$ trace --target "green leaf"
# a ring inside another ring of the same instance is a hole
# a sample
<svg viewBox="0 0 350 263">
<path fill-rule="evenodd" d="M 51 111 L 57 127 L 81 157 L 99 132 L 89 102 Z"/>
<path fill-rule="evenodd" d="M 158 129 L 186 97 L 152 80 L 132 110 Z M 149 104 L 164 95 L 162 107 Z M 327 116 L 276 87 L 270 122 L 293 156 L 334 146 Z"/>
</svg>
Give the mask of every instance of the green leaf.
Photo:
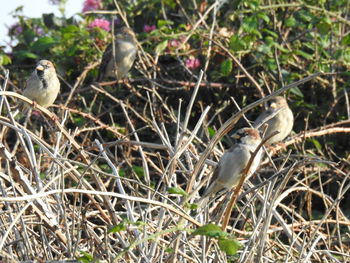
<svg viewBox="0 0 350 263">
<path fill-rule="evenodd" d="M 113 170 L 112 169 L 108 164 L 99 164 L 99 168 L 103 171 L 107 173 L 112 173 Z"/>
<path fill-rule="evenodd" d="M 232 256 L 236 254 L 238 250 L 241 246 L 241 245 L 236 239 L 232 238 L 227 238 L 229 239 L 223 238 L 221 239 L 219 239 L 218 244 L 220 249 L 225 252 L 228 256 Z"/>
<path fill-rule="evenodd" d="M 266 44 L 261 44 L 263 45 L 258 46 L 257 51 L 262 53 L 265 54 L 269 55 L 270 54 L 271 56 L 272 49 L 271 51 L 271 46 Z"/>
<path fill-rule="evenodd" d="M 159 54 L 163 52 L 167 47 L 168 43 L 168 40 L 164 40 L 166 41 L 163 41 L 156 46 L 155 51 L 158 55 Z"/>
<path fill-rule="evenodd" d="M 221 63 L 220 69 L 221 73 L 225 76 L 228 76 L 232 71 L 232 66 L 233 68 L 232 61 L 233 60 L 229 59 Z"/>
<path fill-rule="evenodd" d="M 93 256 L 88 253 L 83 251 L 79 251 L 82 255 L 82 256 L 77 258 L 77 260 L 82 262 L 87 263 L 92 262 L 94 260 Z"/>
<path fill-rule="evenodd" d="M 170 194 L 175 194 L 183 196 L 187 196 L 189 194 L 186 192 L 181 188 L 176 187 L 172 187 L 167 190 Z"/>
<path fill-rule="evenodd" d="M 319 30 L 320 34 L 323 34 L 324 35 L 329 33 L 331 29 L 332 24 L 331 20 L 327 17 L 323 17 L 325 18 L 322 18 L 320 22 L 316 24 L 317 29 Z"/>
<path fill-rule="evenodd" d="M 255 43 L 255 42 L 257 38 L 255 35 L 245 35 L 244 37 L 243 35 L 242 41 L 244 44 L 245 49 L 252 48 Z"/>
<path fill-rule="evenodd" d="M 79 127 L 83 126 L 86 122 L 85 118 L 81 116 L 76 116 L 78 117 L 73 117 L 73 120 L 76 126 L 77 125 Z"/>
<path fill-rule="evenodd" d="M 315 43 L 309 42 L 303 42 L 303 47 L 305 47 L 313 51 L 313 53 L 316 49 L 315 48 Z"/>
<path fill-rule="evenodd" d="M 173 23 L 173 21 L 167 20 L 158 20 L 157 23 L 157 28 L 161 28 L 168 25 L 172 25 Z"/>
<path fill-rule="evenodd" d="M 258 23 L 257 18 L 254 16 L 248 16 L 243 19 L 242 28 L 245 32 L 250 33 L 255 33 L 256 29 L 257 31 Z"/>
<path fill-rule="evenodd" d="M 42 37 L 33 43 L 32 49 L 37 51 L 40 52 L 44 51 L 48 49 L 52 46 L 56 44 L 56 41 L 51 37 Z"/>
<path fill-rule="evenodd" d="M 0 58 L 0 65 L 6 65 L 12 63 L 12 61 L 10 57 L 6 55 L 2 55 L 1 53 Z"/>
<path fill-rule="evenodd" d="M 175 252 L 176 251 L 172 248 L 166 248 L 165 251 L 166 253 L 170 253 L 171 254 Z"/>
<path fill-rule="evenodd" d="M 267 23 L 271 22 L 270 21 L 270 19 L 267 14 L 262 12 L 263 13 L 258 13 L 257 17 L 258 17 L 263 20 Z"/>
<path fill-rule="evenodd" d="M 301 56 L 305 58 L 306 59 L 310 59 L 310 61 L 313 57 L 313 55 L 311 55 L 301 50 L 296 50 L 295 53 L 296 54 Z"/>
<path fill-rule="evenodd" d="M 281 44 L 275 43 L 274 46 L 275 47 L 282 52 L 287 53 L 289 53 L 289 50 L 280 45 Z"/>
<path fill-rule="evenodd" d="M 220 227 L 214 224 L 207 224 L 196 229 L 193 233 L 195 235 L 199 235 L 211 237 L 216 238 L 224 237 L 228 235 L 229 234 L 223 231 L 222 231 Z"/>
<path fill-rule="evenodd" d="M 41 180 L 45 180 L 47 177 L 46 178 L 46 173 L 42 172 L 40 172 L 39 176 Z"/>
<path fill-rule="evenodd" d="M 29 46 L 30 46 L 32 42 L 33 42 L 36 37 L 36 35 L 33 30 L 27 29 L 21 34 L 25 43 Z"/>
<path fill-rule="evenodd" d="M 176 4 L 174 0 L 164 0 L 164 4 L 170 6 L 171 8 L 175 8 L 176 6 Z"/>
<path fill-rule="evenodd" d="M 108 230 L 108 233 L 115 233 L 126 230 L 126 226 L 125 222 L 121 222 L 121 223 L 116 225 L 112 227 Z"/>
<path fill-rule="evenodd" d="M 275 41 L 273 37 L 269 36 L 268 35 L 265 39 L 265 41 L 266 45 L 271 46 L 273 46 L 275 43 Z"/>
<path fill-rule="evenodd" d="M 298 96 L 299 97 L 303 98 L 304 96 L 300 89 L 297 87 L 292 87 L 294 88 L 290 88 L 289 91 L 290 92 L 293 94 Z"/>
<path fill-rule="evenodd" d="M 260 30 L 258 29 L 253 29 L 251 32 L 251 34 L 254 34 L 260 38 L 262 38 L 262 35 Z"/>
<path fill-rule="evenodd" d="M 298 22 L 299 21 L 306 22 L 311 22 L 314 17 L 308 10 L 301 9 L 301 10 L 295 13 L 297 17 Z"/>
<path fill-rule="evenodd" d="M 74 33 L 80 30 L 79 29 L 77 26 L 73 25 L 69 25 L 65 27 L 60 31 L 64 34 L 69 33 Z"/>
<path fill-rule="evenodd" d="M 192 210 L 196 210 L 200 207 L 199 206 L 198 204 L 192 204 L 194 203 L 191 204 L 187 203 L 186 202 L 185 207 L 190 209 Z"/>
<path fill-rule="evenodd" d="M 317 150 L 321 151 L 322 150 L 322 146 L 319 142 L 319 141 L 315 139 L 311 139 L 309 140 L 313 143 Z"/>
<path fill-rule="evenodd" d="M 67 41 L 71 41 L 71 40 L 76 38 L 79 34 L 79 28 L 77 26 L 73 25 L 69 25 L 61 30 L 63 40 Z"/>
<path fill-rule="evenodd" d="M 345 35 L 342 40 L 341 42 L 343 46 L 344 45 L 346 46 L 350 45 L 350 33 L 346 35 Z"/>
<path fill-rule="evenodd" d="M 39 56 L 31 52 L 23 50 L 19 50 L 21 51 L 15 52 L 16 56 L 18 56 L 20 59 L 24 59 L 28 58 L 33 59 L 38 59 L 39 57 Z"/>
<path fill-rule="evenodd" d="M 144 222 L 142 221 L 138 221 L 132 224 L 135 225 L 139 227 L 144 227 L 142 226 L 148 225 Z"/>
<path fill-rule="evenodd" d="M 231 50 L 236 51 L 244 50 L 245 48 L 245 44 L 240 38 L 238 35 L 233 35 L 230 39 L 229 45 Z"/>
<path fill-rule="evenodd" d="M 122 168 L 120 168 L 119 171 L 119 176 L 121 177 L 125 177 L 125 170 Z"/>
<path fill-rule="evenodd" d="M 35 152 L 39 152 L 41 148 L 38 144 L 34 144 L 34 146 L 33 147 Z"/>
<path fill-rule="evenodd" d="M 271 58 L 272 59 L 266 59 L 264 63 L 265 63 L 265 64 L 268 68 L 268 69 L 273 71 L 277 69 L 277 67 L 276 60 Z"/>
<path fill-rule="evenodd" d="M 143 168 L 139 166 L 133 165 L 132 168 L 135 173 L 140 177 L 144 177 L 144 172 Z"/>
<path fill-rule="evenodd" d="M 209 135 L 211 138 L 216 134 L 216 131 L 211 127 L 206 128 L 208 129 Z"/>
<path fill-rule="evenodd" d="M 288 18 L 287 18 L 285 22 L 285 25 L 288 27 L 293 27 L 297 25 L 297 23 L 296 19 L 292 16 Z"/>
<path fill-rule="evenodd" d="M 263 32 L 268 34 L 275 39 L 278 39 L 279 35 L 273 31 L 265 28 L 261 30 Z"/>
<path fill-rule="evenodd" d="M 260 1 L 256 0 L 250 0 L 248 1 L 244 1 L 244 4 L 248 5 L 246 6 L 249 7 L 251 9 L 256 10 L 259 6 Z"/>
</svg>

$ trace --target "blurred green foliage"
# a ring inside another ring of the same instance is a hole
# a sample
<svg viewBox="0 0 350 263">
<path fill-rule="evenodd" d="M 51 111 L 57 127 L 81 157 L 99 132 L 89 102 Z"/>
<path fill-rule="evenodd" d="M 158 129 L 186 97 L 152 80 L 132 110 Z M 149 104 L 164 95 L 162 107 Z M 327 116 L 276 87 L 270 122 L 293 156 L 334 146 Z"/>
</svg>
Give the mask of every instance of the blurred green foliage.
<svg viewBox="0 0 350 263">
<path fill-rule="evenodd" d="M 245 67 L 251 67 L 252 70 L 269 72 L 275 76 L 279 75 L 278 68 L 282 68 L 284 81 L 289 82 L 317 71 L 325 71 L 346 70 L 350 61 L 350 38 L 345 29 L 349 22 L 333 11 L 335 6 L 347 8 L 347 3 L 343 1 L 301 1 L 293 3 L 282 1 L 272 5 L 267 1 L 247 0 L 249 1 L 236 1 L 223 4 L 217 13 L 218 25 L 214 31 L 214 41 L 221 41 L 232 54 L 246 60 Z M 22 13 L 22 9 L 18 8 L 13 15 L 19 22 L 10 28 L 9 34 L 14 44 L 10 56 L 0 52 L 0 63 L 4 65 L 11 62 L 15 64 L 32 63 L 40 58 L 49 58 L 55 62 L 68 81 L 79 75 L 85 66 L 99 59 L 105 47 L 111 40 L 110 32 L 97 28 L 92 29 L 87 26 L 96 18 L 102 18 L 112 21 L 116 16 L 108 14 L 81 13 L 69 18 L 56 16 L 52 14 L 44 14 L 39 18 L 27 18 Z M 185 61 L 191 56 L 202 58 L 202 62 L 208 51 L 209 28 L 199 26 L 191 33 L 193 26 L 200 18 L 200 4 L 211 5 L 214 1 L 199 1 L 197 8 L 191 3 L 183 3 L 181 7 L 174 0 L 160 1 L 152 1 L 142 0 L 132 4 L 127 1 L 118 1 L 125 12 L 131 25 L 139 35 L 138 37 L 146 51 L 152 54 L 178 56 Z M 215 49 L 211 54 L 213 62 L 209 64 L 208 78 L 213 81 L 222 81 L 237 74 L 238 70 L 225 55 Z M 114 1 L 102 1 L 104 10 L 115 10 Z M 143 31 L 145 25 L 156 25 L 156 30 L 147 33 Z M 179 41 L 178 46 L 168 46 L 171 40 Z M 190 32 L 189 42 L 181 45 Z M 64 0 L 59 6 L 64 13 Z M 226 34 L 217 33 L 224 28 L 226 29 Z M 213 22 L 209 16 L 207 20 L 208 25 Z M 299 92 L 299 97 L 303 94 Z"/>
<path fill-rule="evenodd" d="M 212 224 L 206 224 L 196 229 L 193 233 L 193 235 L 197 235 L 206 236 L 210 238 L 214 238 L 218 240 L 218 244 L 221 250 L 227 254 L 229 256 L 233 256 L 237 253 L 238 249 L 242 246 L 238 240 L 233 236 L 222 230 L 218 225 Z"/>
</svg>

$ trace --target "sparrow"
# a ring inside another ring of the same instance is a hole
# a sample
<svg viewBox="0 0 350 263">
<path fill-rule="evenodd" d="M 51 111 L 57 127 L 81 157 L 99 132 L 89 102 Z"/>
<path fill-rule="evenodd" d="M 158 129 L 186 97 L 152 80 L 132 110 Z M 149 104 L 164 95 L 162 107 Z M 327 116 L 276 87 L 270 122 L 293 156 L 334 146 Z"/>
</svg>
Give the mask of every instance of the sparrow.
<svg viewBox="0 0 350 263">
<path fill-rule="evenodd" d="M 288 136 L 292 130 L 294 123 L 294 118 L 293 113 L 289 107 L 287 101 L 282 96 L 278 96 L 270 100 L 270 105 L 267 110 L 260 114 L 252 126 L 262 132 L 264 124 L 265 123 L 268 125 L 266 129 L 265 136 L 266 137 L 270 135 L 275 131 L 278 131 L 279 133 L 269 139 L 266 143 L 268 145 L 280 142 Z"/>
<path fill-rule="evenodd" d="M 111 77 L 121 79 L 126 76 L 133 64 L 135 60 L 137 51 L 137 47 L 135 33 L 131 29 L 126 27 L 123 27 L 116 31 L 114 46 L 113 48 L 113 44 L 108 45 L 103 54 L 102 61 L 100 66 L 97 80 L 98 82 L 102 81 L 105 77 Z"/>
<path fill-rule="evenodd" d="M 34 101 L 43 107 L 47 108 L 51 106 L 55 101 L 60 90 L 60 83 L 58 78 L 56 72 L 55 68 L 52 62 L 48 60 L 40 60 L 37 64 L 35 69 L 30 76 L 26 81 L 26 87 L 23 92 L 24 96 Z"/>
<path fill-rule="evenodd" d="M 211 196 L 224 189 L 231 190 L 236 185 L 237 185 L 252 155 L 260 144 L 261 140 L 258 130 L 251 128 L 242 128 L 235 133 L 232 137 L 238 141 L 227 151 L 222 155 L 216 168 L 214 171 L 210 185 L 204 192 L 200 201 L 201 205 Z M 262 157 L 262 150 L 260 149 L 255 156 L 247 175 L 246 178 L 250 177 L 255 172 L 259 165 Z"/>
</svg>

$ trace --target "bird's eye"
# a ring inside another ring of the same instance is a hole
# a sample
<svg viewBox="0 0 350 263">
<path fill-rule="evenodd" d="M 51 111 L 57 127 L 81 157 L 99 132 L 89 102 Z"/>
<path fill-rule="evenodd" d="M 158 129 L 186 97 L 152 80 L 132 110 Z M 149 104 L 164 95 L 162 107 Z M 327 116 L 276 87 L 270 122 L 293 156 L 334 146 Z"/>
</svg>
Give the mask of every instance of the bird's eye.
<svg viewBox="0 0 350 263">
<path fill-rule="evenodd" d="M 277 106 L 276 102 L 272 102 L 270 105 L 271 108 L 277 108 Z"/>
</svg>

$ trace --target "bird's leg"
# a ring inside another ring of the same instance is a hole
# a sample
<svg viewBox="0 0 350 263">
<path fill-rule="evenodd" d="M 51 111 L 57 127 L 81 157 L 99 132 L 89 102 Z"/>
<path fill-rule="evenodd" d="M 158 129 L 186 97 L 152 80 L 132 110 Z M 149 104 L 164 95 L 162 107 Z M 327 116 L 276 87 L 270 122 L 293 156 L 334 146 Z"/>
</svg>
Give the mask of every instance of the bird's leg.
<svg viewBox="0 0 350 263">
<path fill-rule="evenodd" d="M 53 114 L 50 116 L 50 120 L 55 123 L 60 121 L 59 120 L 59 119 L 57 115 Z"/>
<path fill-rule="evenodd" d="M 130 84 L 129 78 L 128 77 L 124 77 L 123 79 L 122 77 L 122 83 L 127 86 L 131 85 Z"/>
<path fill-rule="evenodd" d="M 32 101 L 32 105 L 31 105 L 34 109 L 37 108 L 38 103 L 34 100 Z"/>
<path fill-rule="evenodd" d="M 286 146 L 287 147 L 285 143 L 283 142 L 278 142 L 280 143 L 276 143 L 275 146 L 276 148 L 276 146 L 282 150 L 284 150 L 282 151 L 286 150 Z"/>
</svg>

